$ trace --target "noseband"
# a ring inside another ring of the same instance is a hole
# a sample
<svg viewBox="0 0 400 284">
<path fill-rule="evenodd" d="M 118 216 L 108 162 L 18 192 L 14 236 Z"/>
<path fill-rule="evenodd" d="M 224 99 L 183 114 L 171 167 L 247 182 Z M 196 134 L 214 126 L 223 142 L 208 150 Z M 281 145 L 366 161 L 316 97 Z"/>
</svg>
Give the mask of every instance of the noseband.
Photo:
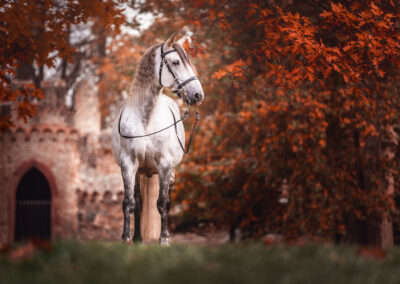
<svg viewBox="0 0 400 284">
<path fill-rule="evenodd" d="M 166 59 L 166 55 L 171 54 L 169 53 L 178 52 L 174 49 L 169 50 L 165 52 L 164 53 L 163 45 L 164 47 L 164 42 L 161 46 L 161 61 L 159 71 L 159 83 L 161 87 L 164 87 L 161 82 L 162 76 L 162 69 L 164 62 L 169 72 L 172 76 L 177 85 L 178 86 L 176 90 L 173 90 L 173 93 L 177 94 L 180 97 L 182 97 L 182 91 L 184 91 L 183 87 L 190 82 L 196 80 L 198 80 L 197 76 L 193 76 L 180 83 L 177 77 L 173 71 L 170 65 Z M 184 99 L 188 99 L 187 97 Z M 189 103 L 190 105 L 190 101 L 188 101 Z"/>
</svg>

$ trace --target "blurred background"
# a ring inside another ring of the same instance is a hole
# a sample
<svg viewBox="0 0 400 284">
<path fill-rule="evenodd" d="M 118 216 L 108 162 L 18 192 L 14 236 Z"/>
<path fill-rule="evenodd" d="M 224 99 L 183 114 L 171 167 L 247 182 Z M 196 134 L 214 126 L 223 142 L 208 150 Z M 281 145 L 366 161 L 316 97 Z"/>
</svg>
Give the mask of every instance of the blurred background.
<svg viewBox="0 0 400 284">
<path fill-rule="evenodd" d="M 45 0 L 41 1 L 3 1 L 0 5 L 0 101 L 1 105 L 0 136 L 0 243 L 10 243 L 32 237 L 104 240 L 119 240 L 121 235 L 123 186 L 119 168 L 113 160 L 110 143 L 110 126 L 128 92 L 138 61 L 150 45 L 165 41 L 171 34 L 185 27 L 191 31 L 193 43 L 184 45 L 196 68 L 206 96 L 200 109 L 202 117 L 191 150 L 177 169 L 175 185 L 172 190 L 171 231 L 180 236 L 182 241 L 196 234 L 197 240 L 216 242 L 262 239 L 266 242 L 279 242 L 283 240 L 315 239 L 338 243 L 345 242 L 389 247 L 399 242 L 399 191 L 398 134 L 399 130 L 400 6 L 397 1 L 241 1 L 185 0 L 163 1 L 94 1 Z M 192 127 L 189 120 L 185 125 L 187 132 Z"/>
</svg>

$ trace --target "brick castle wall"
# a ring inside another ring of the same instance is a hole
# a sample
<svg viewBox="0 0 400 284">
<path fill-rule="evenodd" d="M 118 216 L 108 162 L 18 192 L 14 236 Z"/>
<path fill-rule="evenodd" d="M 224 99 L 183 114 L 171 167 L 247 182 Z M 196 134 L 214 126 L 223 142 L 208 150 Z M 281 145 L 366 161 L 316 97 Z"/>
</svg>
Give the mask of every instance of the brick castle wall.
<svg viewBox="0 0 400 284">
<path fill-rule="evenodd" d="M 122 224 L 122 181 L 118 165 L 114 161 L 110 147 L 110 129 L 100 129 L 100 119 L 99 104 L 96 89 L 90 80 L 84 80 L 77 85 L 74 106 L 69 109 L 65 104 L 65 97 L 66 91 L 64 85 L 57 83 L 44 83 L 45 99 L 40 102 L 36 116 L 27 123 L 17 121 L 17 126 L 9 132 L 0 134 L 0 243 L 9 243 L 14 229 L 13 222 L 13 199 L 17 185 L 25 172 L 32 166 L 36 166 L 45 175 L 55 192 L 52 201 L 54 206 L 52 230 L 54 238 L 70 238 L 107 240 L 120 239 Z"/>
</svg>

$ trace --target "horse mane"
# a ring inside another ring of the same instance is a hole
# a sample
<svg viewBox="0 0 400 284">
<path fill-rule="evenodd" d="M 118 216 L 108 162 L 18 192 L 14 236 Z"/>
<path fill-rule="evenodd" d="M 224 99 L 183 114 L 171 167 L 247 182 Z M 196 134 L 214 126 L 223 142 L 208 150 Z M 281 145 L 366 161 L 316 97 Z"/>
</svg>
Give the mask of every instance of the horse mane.
<svg viewBox="0 0 400 284">
<path fill-rule="evenodd" d="M 154 69 L 155 64 L 155 60 L 156 50 L 161 44 L 157 44 L 150 47 L 144 54 L 139 61 L 136 70 L 128 95 L 127 104 L 132 106 L 134 105 L 141 104 L 146 101 L 146 95 L 145 88 L 152 84 L 152 89 L 154 89 L 155 94 L 159 86 L 154 84 L 156 81 Z"/>
<path fill-rule="evenodd" d="M 136 70 L 134 78 L 133 83 L 134 86 L 143 87 L 145 87 L 153 82 L 155 78 L 154 70 L 156 49 L 162 44 L 156 44 L 158 45 L 154 45 L 147 50 L 142 57 L 139 62 Z"/>
</svg>

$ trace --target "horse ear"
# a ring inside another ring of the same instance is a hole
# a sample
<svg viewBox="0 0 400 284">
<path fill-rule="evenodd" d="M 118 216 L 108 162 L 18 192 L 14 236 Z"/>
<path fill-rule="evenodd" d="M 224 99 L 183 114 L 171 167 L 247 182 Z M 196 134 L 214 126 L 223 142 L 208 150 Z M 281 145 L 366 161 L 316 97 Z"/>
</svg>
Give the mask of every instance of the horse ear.
<svg viewBox="0 0 400 284">
<path fill-rule="evenodd" d="M 186 33 L 185 35 L 175 42 L 181 45 L 181 46 L 186 42 L 184 41 L 188 40 L 190 45 L 191 42 L 191 39 L 189 33 Z"/>
<path fill-rule="evenodd" d="M 174 42 L 176 42 L 178 33 L 179 33 L 179 31 L 174 33 L 167 39 L 169 40 L 167 40 L 165 45 L 166 47 L 167 48 L 171 47 Z"/>
</svg>

